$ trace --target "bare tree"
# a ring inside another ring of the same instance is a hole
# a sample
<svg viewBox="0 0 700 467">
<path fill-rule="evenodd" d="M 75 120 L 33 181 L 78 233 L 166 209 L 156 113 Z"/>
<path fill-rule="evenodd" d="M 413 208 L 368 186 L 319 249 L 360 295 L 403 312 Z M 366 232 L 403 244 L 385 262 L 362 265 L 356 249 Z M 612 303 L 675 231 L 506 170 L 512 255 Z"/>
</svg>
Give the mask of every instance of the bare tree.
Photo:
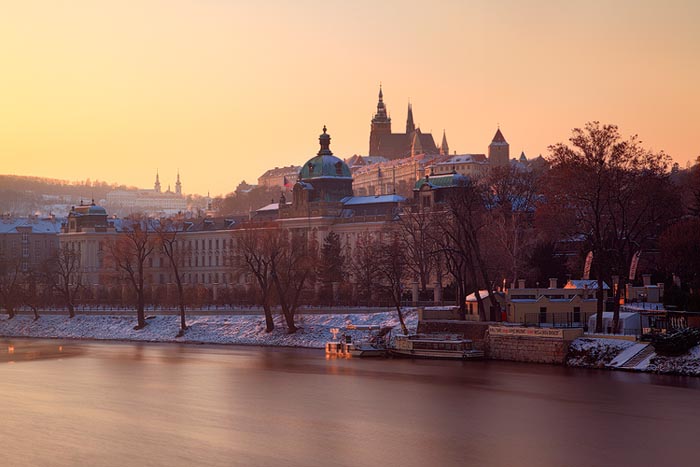
<svg viewBox="0 0 700 467">
<path fill-rule="evenodd" d="M 180 331 L 178 336 L 182 336 L 187 329 L 185 305 L 185 297 L 180 268 L 189 253 L 185 247 L 184 241 L 179 241 L 178 234 L 184 230 L 184 223 L 170 219 L 160 221 L 155 227 L 155 233 L 157 237 L 158 246 L 162 252 L 168 259 L 169 264 L 177 289 L 178 299 L 178 303 L 180 314 Z"/>
<path fill-rule="evenodd" d="M 406 254 L 407 265 L 412 272 L 415 280 L 419 283 L 421 292 L 426 293 L 428 284 L 431 274 L 434 270 L 437 249 L 435 237 L 436 221 L 432 211 L 414 206 L 403 210 L 397 223 L 398 232 L 400 236 L 402 247 Z"/>
<path fill-rule="evenodd" d="M 487 218 L 487 244 L 494 245 L 489 250 L 494 262 L 499 263 L 501 258 L 505 259 L 505 264 L 500 265 L 504 279 L 510 277 L 513 281 L 522 277 L 523 267 L 527 259 L 527 252 L 533 248 L 538 238 L 535 231 L 533 223 L 535 209 L 541 200 L 538 190 L 539 172 L 523 169 L 513 165 L 503 167 L 496 167 L 492 169 L 485 181 L 487 186 L 484 192 L 488 214 Z"/>
<path fill-rule="evenodd" d="M 318 248 L 307 236 L 306 232 L 279 231 L 279 238 L 274 243 L 277 247 L 271 256 L 270 273 L 277 295 L 279 302 L 289 333 L 296 333 L 295 315 L 300 302 L 302 292 L 307 284 L 313 280 L 318 261 Z"/>
<path fill-rule="evenodd" d="M 123 230 L 116 239 L 108 244 L 109 256 L 116 270 L 124 274 L 136 293 L 137 325 L 134 329 L 141 329 L 147 325 L 145 318 L 146 261 L 153 252 L 156 246 L 156 238 L 154 234 L 151 219 L 136 217 L 125 221 Z"/>
<path fill-rule="evenodd" d="M 46 303 L 46 296 L 45 292 L 46 288 L 42 282 L 45 276 L 36 270 L 31 269 L 22 273 L 21 281 L 17 284 L 18 288 L 18 293 L 21 303 L 30 308 L 32 311 L 35 321 L 40 318 L 38 311 L 40 307 Z"/>
<path fill-rule="evenodd" d="M 487 219 L 485 187 L 474 182 L 467 178 L 463 178 L 457 186 L 451 188 L 447 196 L 447 213 L 448 221 L 442 223 L 442 233 L 446 237 L 448 250 L 446 254 L 457 254 L 463 262 L 467 273 L 475 287 L 480 316 L 486 316 L 479 292 L 479 281 L 486 288 L 490 304 L 489 319 L 495 321 L 501 320 L 500 305 L 493 292 L 493 286 L 482 250 L 481 240 L 482 230 L 487 224 Z M 464 300 L 464 297 L 460 297 L 460 302 Z"/>
<path fill-rule="evenodd" d="M 17 255 L 12 255 L 8 257 L 4 256 L 0 257 L 0 299 L 7 312 L 9 319 L 15 318 L 15 309 L 21 301 L 21 295 L 19 289 L 19 285 L 22 279 L 21 260 Z"/>
<path fill-rule="evenodd" d="M 45 265 L 45 271 L 46 281 L 50 286 L 54 290 L 60 294 L 67 308 L 70 318 L 75 317 L 75 298 L 78 294 L 82 286 L 82 276 L 80 260 L 80 251 L 73 250 L 69 244 L 65 244 L 56 250 L 54 254 L 48 259 Z"/>
<path fill-rule="evenodd" d="M 262 307 L 264 311 L 266 324 L 266 332 L 274 331 L 274 322 L 272 314 L 272 295 L 273 285 L 271 277 L 272 263 L 279 250 L 280 234 L 276 229 L 269 228 L 267 229 L 247 229 L 235 232 L 237 251 L 240 261 L 236 258 L 232 258 L 233 268 L 239 272 L 252 274 L 258 287 Z"/>
<path fill-rule="evenodd" d="M 407 336 L 408 330 L 404 320 L 402 309 L 402 301 L 404 284 L 410 277 L 409 261 L 406 254 L 400 234 L 395 231 L 393 232 L 387 232 L 389 239 L 384 242 L 377 241 L 375 246 L 377 267 L 378 275 L 380 279 L 378 283 L 381 290 L 390 296 L 397 313 L 402 331 Z"/>
<path fill-rule="evenodd" d="M 350 269 L 354 283 L 357 288 L 358 300 L 365 301 L 369 305 L 375 291 L 379 273 L 376 258 L 377 253 L 376 248 L 376 244 L 369 232 L 359 234 L 357 239 L 350 263 Z"/>
<path fill-rule="evenodd" d="M 547 178 L 547 201 L 551 206 L 550 212 L 556 216 L 561 214 L 561 231 L 573 236 L 583 236 L 593 252 L 593 262 L 597 284 L 597 309 L 596 332 L 602 332 L 603 304 L 603 281 L 611 275 L 616 263 L 623 263 L 619 258 L 630 258 L 623 250 L 632 251 L 637 232 L 642 236 L 650 206 L 635 206 L 639 192 L 635 193 L 638 177 L 652 174 L 656 177 L 666 172 L 669 157 L 662 153 L 655 153 L 642 149 L 636 135 L 623 141 L 616 125 L 603 125 L 595 121 L 586 124 L 585 128 L 575 128 L 569 141 L 571 145 L 560 143 L 549 147 L 551 168 Z"/>
</svg>

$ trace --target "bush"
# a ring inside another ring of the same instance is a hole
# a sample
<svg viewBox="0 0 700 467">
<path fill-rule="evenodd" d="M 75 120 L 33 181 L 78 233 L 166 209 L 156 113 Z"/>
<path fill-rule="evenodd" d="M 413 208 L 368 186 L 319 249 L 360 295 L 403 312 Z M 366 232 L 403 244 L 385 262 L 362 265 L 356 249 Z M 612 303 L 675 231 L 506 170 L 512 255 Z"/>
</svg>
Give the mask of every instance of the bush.
<svg viewBox="0 0 700 467">
<path fill-rule="evenodd" d="M 688 328 L 669 335 L 655 335 L 652 339 L 652 344 L 656 352 L 661 355 L 670 356 L 677 356 L 685 353 L 693 347 L 700 344 L 700 330 L 693 328 Z"/>
</svg>

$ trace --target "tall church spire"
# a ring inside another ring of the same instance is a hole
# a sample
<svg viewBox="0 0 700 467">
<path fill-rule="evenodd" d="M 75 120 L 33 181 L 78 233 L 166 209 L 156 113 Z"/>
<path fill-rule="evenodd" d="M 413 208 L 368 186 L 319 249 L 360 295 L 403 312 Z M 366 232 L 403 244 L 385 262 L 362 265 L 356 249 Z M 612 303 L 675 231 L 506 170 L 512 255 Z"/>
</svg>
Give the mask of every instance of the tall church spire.
<svg viewBox="0 0 700 467">
<path fill-rule="evenodd" d="M 177 177 L 175 186 L 175 190 L 176 194 L 181 195 L 182 193 L 182 187 L 180 179 L 179 168 L 177 172 Z"/>
<path fill-rule="evenodd" d="M 415 131 L 415 126 L 413 117 L 412 106 L 412 105 L 409 101 L 408 106 L 407 118 L 406 127 L 406 134 L 409 135 Z"/>
<path fill-rule="evenodd" d="M 449 147 L 447 142 L 445 130 L 443 128 L 443 134 L 442 141 L 440 147 L 440 154 L 443 155 L 449 155 Z"/>
<path fill-rule="evenodd" d="M 158 193 L 161 193 L 161 185 L 159 179 L 159 175 L 158 170 L 157 170 L 155 182 L 154 187 L 154 191 Z"/>
<path fill-rule="evenodd" d="M 380 83 L 380 87 L 378 96 L 377 111 L 372 121 L 374 123 L 386 123 L 392 120 L 388 117 L 386 107 L 383 101 L 383 93 L 382 88 Z"/>
</svg>

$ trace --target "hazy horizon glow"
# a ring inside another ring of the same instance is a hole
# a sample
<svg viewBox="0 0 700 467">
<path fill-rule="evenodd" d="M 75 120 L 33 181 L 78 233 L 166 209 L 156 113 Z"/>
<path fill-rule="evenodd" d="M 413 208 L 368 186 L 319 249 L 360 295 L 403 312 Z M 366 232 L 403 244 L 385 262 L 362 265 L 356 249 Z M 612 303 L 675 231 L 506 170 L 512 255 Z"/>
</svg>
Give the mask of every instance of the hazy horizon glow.
<svg viewBox="0 0 700 467">
<path fill-rule="evenodd" d="M 252 184 L 267 168 L 303 163 L 318 150 L 317 138 L 324 123 L 332 137 L 331 150 L 341 158 L 367 153 L 370 119 L 375 109 L 378 85 L 381 80 L 395 132 L 404 131 L 407 101 L 412 101 L 417 124 L 439 141 L 444 127 L 451 150 L 484 154 L 498 123 L 510 144 L 512 158 L 524 151 L 529 157 L 545 153 L 548 145 L 568 139 L 571 129 L 592 120 L 619 125 L 623 135 L 638 134 L 646 147 L 667 152 L 683 166 L 700 154 L 697 132 L 700 122 L 700 2 L 688 1 L 489 1 L 399 2 L 345 1 L 254 2 L 215 0 L 53 1 L 28 0 L 4 4 L 0 24 L 0 62 L 2 66 L 0 93 L 0 173 L 78 180 L 92 179 L 150 188 L 158 169 L 164 190 L 180 170 L 184 192 L 216 195 L 231 192 L 242 179 Z"/>
</svg>

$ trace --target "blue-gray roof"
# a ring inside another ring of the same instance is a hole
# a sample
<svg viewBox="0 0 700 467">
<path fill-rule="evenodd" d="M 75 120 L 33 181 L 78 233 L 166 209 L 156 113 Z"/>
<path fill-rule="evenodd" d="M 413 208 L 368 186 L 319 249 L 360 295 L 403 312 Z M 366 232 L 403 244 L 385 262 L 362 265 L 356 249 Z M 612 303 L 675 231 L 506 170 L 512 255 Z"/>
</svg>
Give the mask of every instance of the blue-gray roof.
<svg viewBox="0 0 700 467">
<path fill-rule="evenodd" d="M 341 201 L 344 206 L 363 205 L 373 204 L 388 203 L 398 203 L 406 201 L 406 198 L 399 195 L 393 194 L 388 195 L 368 196 L 356 196 L 343 198 Z"/>
<path fill-rule="evenodd" d="M 56 219 L 43 219 L 21 218 L 3 218 L 0 222 L 0 234 L 17 233 L 17 228 L 28 227 L 32 228 L 32 233 L 53 233 L 57 234 L 60 233 L 62 224 L 60 220 Z"/>
</svg>

